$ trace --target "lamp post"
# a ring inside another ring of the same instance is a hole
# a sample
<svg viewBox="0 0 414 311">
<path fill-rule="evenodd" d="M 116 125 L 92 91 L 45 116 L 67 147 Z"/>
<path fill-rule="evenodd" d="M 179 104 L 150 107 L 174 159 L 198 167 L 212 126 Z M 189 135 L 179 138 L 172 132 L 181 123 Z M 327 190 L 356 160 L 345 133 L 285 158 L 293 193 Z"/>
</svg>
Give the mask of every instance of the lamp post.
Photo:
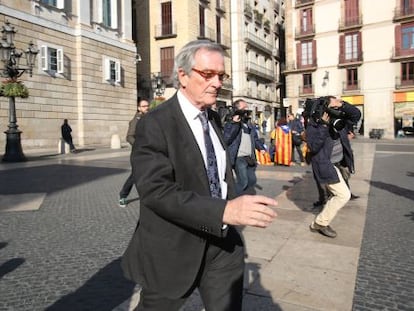
<svg viewBox="0 0 414 311">
<path fill-rule="evenodd" d="M 16 32 L 15 28 L 7 21 L 2 27 L 2 39 L 0 43 L 0 55 L 1 59 L 4 64 L 4 67 L 0 75 L 8 79 L 3 86 L 3 95 L 9 97 L 9 119 L 8 130 L 5 131 L 6 137 L 6 144 L 5 153 L 2 160 L 6 162 L 20 162 L 26 160 L 22 150 L 20 134 L 22 133 L 18 128 L 16 116 L 15 101 L 15 96 L 23 97 L 27 97 L 28 93 L 23 84 L 18 81 L 18 79 L 24 72 L 28 71 L 31 78 L 32 74 L 32 70 L 35 64 L 36 56 L 39 51 L 35 45 L 31 41 L 28 45 L 28 47 L 25 52 L 26 61 L 26 65 L 20 65 L 20 59 L 24 53 L 17 49 L 14 44 L 14 36 Z M 9 93 L 6 93 L 6 85 L 8 85 Z M 15 90 L 11 91 L 12 87 Z"/>
<path fill-rule="evenodd" d="M 151 83 L 152 89 L 157 97 L 159 97 L 163 95 L 165 91 L 166 85 L 165 81 L 163 80 L 160 72 L 156 73 L 154 73 L 152 79 L 151 78 Z"/>
</svg>

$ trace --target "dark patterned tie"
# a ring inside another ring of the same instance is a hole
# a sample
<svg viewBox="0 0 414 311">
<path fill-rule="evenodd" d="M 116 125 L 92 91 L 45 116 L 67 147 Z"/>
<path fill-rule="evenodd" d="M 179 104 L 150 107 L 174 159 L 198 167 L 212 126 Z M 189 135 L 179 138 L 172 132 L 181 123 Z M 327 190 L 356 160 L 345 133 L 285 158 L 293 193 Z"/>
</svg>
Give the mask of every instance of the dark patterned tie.
<svg viewBox="0 0 414 311">
<path fill-rule="evenodd" d="M 209 132 L 209 126 L 207 118 L 206 113 L 202 112 L 199 115 L 202 125 L 204 136 L 204 141 L 206 150 L 207 158 L 207 166 L 206 170 L 209 181 L 210 189 L 211 196 L 217 198 L 221 198 L 221 189 L 218 172 L 217 161 L 215 154 L 213 144 Z"/>
</svg>

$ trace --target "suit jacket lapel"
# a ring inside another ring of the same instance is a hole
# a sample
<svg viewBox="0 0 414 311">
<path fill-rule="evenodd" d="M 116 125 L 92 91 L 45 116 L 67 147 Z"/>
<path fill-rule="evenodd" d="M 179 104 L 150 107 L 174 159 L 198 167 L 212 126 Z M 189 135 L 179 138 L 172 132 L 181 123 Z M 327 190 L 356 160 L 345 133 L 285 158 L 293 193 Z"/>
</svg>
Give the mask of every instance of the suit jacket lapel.
<svg viewBox="0 0 414 311">
<path fill-rule="evenodd" d="M 186 154 L 191 160 L 194 168 L 194 172 L 205 185 L 206 189 L 209 193 L 209 186 L 204 162 L 203 157 L 193 133 L 180 107 L 177 96 L 175 94 L 173 100 L 170 104 L 173 111 L 171 117 L 174 119 L 171 121 L 184 125 L 176 127 L 178 132 L 177 136 L 180 140 L 176 142 L 175 141 L 177 148 L 182 148 Z"/>
</svg>

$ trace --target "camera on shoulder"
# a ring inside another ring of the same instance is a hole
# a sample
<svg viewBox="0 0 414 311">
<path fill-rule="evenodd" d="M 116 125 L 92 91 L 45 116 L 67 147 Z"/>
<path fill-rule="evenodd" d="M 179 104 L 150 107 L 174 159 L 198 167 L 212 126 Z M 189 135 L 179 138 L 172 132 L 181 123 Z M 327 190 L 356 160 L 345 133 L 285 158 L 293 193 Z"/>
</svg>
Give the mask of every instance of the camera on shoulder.
<svg viewBox="0 0 414 311">
<path fill-rule="evenodd" d="M 326 96 L 317 98 L 310 99 L 310 98 L 306 99 L 304 107 L 304 117 L 312 119 L 315 123 L 324 123 L 322 117 L 325 112 L 329 115 L 329 124 L 334 130 L 339 131 L 343 129 L 346 125 L 346 120 L 347 116 L 345 112 L 340 109 L 342 108 L 336 108 L 328 107 L 331 97 Z"/>
<path fill-rule="evenodd" d="M 251 111 L 249 110 L 237 110 L 233 111 L 233 116 L 237 116 L 236 115 L 240 116 L 241 121 L 245 123 L 247 123 L 251 118 Z"/>
</svg>

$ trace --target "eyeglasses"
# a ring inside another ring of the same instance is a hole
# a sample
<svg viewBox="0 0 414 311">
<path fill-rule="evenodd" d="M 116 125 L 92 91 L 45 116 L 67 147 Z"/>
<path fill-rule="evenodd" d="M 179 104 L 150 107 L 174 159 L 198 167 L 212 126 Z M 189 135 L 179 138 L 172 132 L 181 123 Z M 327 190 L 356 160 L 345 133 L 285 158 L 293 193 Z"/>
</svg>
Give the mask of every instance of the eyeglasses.
<svg viewBox="0 0 414 311">
<path fill-rule="evenodd" d="M 231 77 L 229 75 L 223 72 L 219 72 L 212 70 L 205 70 L 203 71 L 193 68 L 191 70 L 197 73 L 201 76 L 207 81 L 211 80 L 212 79 L 217 75 L 219 80 L 222 82 L 227 80 Z"/>
</svg>

